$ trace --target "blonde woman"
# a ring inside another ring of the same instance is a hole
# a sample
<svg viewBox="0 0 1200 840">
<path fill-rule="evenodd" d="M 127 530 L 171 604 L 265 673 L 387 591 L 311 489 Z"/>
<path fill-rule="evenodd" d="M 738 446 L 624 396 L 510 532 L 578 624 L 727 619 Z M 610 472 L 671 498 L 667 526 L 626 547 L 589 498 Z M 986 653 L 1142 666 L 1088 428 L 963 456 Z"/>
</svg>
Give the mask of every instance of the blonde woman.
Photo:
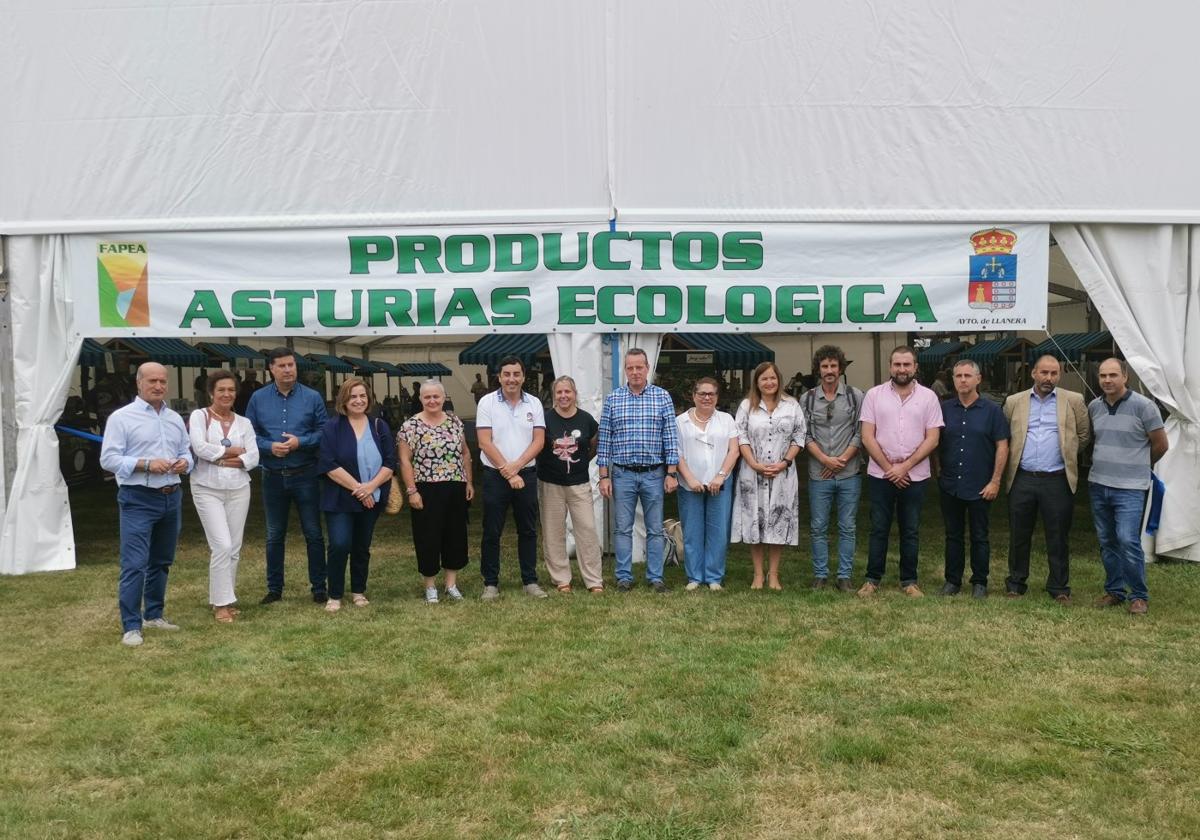
<svg viewBox="0 0 1200 840">
<path fill-rule="evenodd" d="M 764 546 L 767 557 L 766 584 L 773 590 L 780 590 L 779 565 L 783 546 L 799 544 L 798 478 L 794 463 L 805 442 L 805 420 L 799 401 L 783 392 L 781 372 L 773 362 L 763 362 L 754 369 L 747 398 L 739 406 L 736 419 L 743 465 L 738 474 L 731 541 L 749 544 L 754 571 L 751 589 L 762 589 L 764 584 Z"/>
</svg>

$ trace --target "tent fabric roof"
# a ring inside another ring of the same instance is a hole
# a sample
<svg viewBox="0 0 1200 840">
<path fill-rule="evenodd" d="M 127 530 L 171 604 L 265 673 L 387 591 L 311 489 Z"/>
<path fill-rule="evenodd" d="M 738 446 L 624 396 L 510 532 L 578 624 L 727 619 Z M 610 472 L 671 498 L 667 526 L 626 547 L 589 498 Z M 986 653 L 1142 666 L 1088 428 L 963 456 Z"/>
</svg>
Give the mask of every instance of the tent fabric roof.
<svg viewBox="0 0 1200 840">
<path fill-rule="evenodd" d="M 548 340 L 544 334 L 495 334 L 486 336 L 459 353 L 459 364 L 485 365 L 490 368 L 495 367 L 502 358 L 511 355 L 519 357 L 527 367 L 532 365 L 536 356 L 549 350 Z"/>
<path fill-rule="evenodd" d="M 94 339 L 89 338 L 85 338 L 82 343 L 80 358 L 80 364 L 98 367 L 105 365 L 105 357 L 111 355 L 111 351 Z"/>
<path fill-rule="evenodd" d="M 1043 355 L 1051 355 L 1061 360 L 1079 360 L 1085 352 L 1103 345 L 1112 346 L 1112 337 L 1110 331 L 1097 331 L 1095 332 L 1059 334 L 1027 349 L 1027 358 L 1031 361 Z"/>
<path fill-rule="evenodd" d="M 389 376 L 399 377 L 404 375 L 404 371 L 400 366 L 384 361 L 377 361 L 373 360 L 369 363 L 377 368 L 381 372 L 385 373 Z"/>
<path fill-rule="evenodd" d="M 196 346 L 218 358 L 230 361 L 242 358 L 256 360 L 265 361 L 265 356 L 262 351 L 240 344 L 230 344 L 214 342 L 204 342 Z"/>
<path fill-rule="evenodd" d="M 358 357 L 346 356 L 341 356 L 341 360 L 347 363 L 353 367 L 357 373 L 363 373 L 372 374 L 385 372 L 380 363 L 369 361 Z"/>
<path fill-rule="evenodd" d="M 165 365 L 203 367 L 209 363 L 207 356 L 199 349 L 177 338 L 134 338 L 130 337 L 111 340 L 108 346 L 123 345 L 136 353 L 146 356 L 151 360 Z"/>
<path fill-rule="evenodd" d="M 1012 349 L 1024 340 L 1018 338 L 1011 337 L 991 339 L 980 342 L 963 350 L 959 355 L 959 360 L 970 360 L 980 363 L 993 362 L 1000 354 Z"/>
<path fill-rule="evenodd" d="M 717 367 L 723 370 L 733 370 L 750 369 L 763 361 L 775 361 L 775 352 L 748 335 L 740 334 L 705 333 L 680 333 L 673 335 L 675 339 L 695 350 L 710 350 L 714 352 Z"/>
<path fill-rule="evenodd" d="M 958 351 L 964 347 L 964 342 L 942 342 L 931 346 L 918 352 L 917 358 L 918 364 L 939 364 L 944 361 L 946 357 Z"/>
<path fill-rule="evenodd" d="M 335 373 L 355 373 L 354 369 L 351 365 L 335 356 L 326 354 L 308 353 L 307 357 L 310 361 Z"/>
<path fill-rule="evenodd" d="M 453 372 L 447 367 L 440 363 L 403 363 L 397 366 L 402 376 L 444 376 L 449 375 Z"/>
</svg>

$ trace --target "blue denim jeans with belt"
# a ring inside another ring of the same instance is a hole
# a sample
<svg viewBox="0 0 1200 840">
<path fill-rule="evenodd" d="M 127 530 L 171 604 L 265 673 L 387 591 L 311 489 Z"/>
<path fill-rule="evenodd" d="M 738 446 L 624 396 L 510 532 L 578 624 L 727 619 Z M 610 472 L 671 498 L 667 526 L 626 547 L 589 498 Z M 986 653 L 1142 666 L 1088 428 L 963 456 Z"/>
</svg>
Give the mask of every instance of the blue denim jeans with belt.
<svg viewBox="0 0 1200 840">
<path fill-rule="evenodd" d="M 615 563 L 615 576 L 618 581 L 632 581 L 633 534 L 637 503 L 641 503 L 646 530 L 646 576 L 649 583 L 662 581 L 664 565 L 663 505 L 665 470 L 663 466 L 639 472 L 612 465 L 611 470 L 612 486 L 615 515 L 614 541 Z"/>
<path fill-rule="evenodd" d="M 162 618 L 169 570 L 173 562 L 181 524 L 181 489 L 177 486 L 173 493 L 165 495 L 156 488 L 129 485 L 120 487 L 118 494 L 120 529 L 120 570 L 118 597 L 123 631 L 140 630 L 144 620 Z"/>
<path fill-rule="evenodd" d="M 1146 497 L 1146 490 L 1113 488 L 1097 483 L 1089 483 L 1090 502 L 1100 546 L 1101 559 L 1106 573 L 1105 591 L 1121 600 L 1130 599 L 1149 600 L 1145 578 L 1145 557 L 1141 542 L 1141 527 Z"/>
<path fill-rule="evenodd" d="M 308 572 L 311 590 L 315 594 L 326 593 L 326 556 L 319 503 L 320 492 L 315 464 L 298 469 L 278 470 L 264 469 L 262 494 L 266 517 L 266 580 L 268 592 L 282 594 L 284 586 L 284 559 L 290 509 L 294 501 L 298 512 L 301 529 L 306 543 Z"/>
</svg>

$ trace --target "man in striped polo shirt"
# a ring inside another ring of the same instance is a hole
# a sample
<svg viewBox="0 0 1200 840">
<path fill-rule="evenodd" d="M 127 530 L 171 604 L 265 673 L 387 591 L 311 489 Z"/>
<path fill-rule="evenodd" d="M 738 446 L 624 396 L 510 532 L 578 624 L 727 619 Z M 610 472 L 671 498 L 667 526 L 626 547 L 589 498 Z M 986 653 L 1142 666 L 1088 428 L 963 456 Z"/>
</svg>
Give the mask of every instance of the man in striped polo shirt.
<svg viewBox="0 0 1200 840">
<path fill-rule="evenodd" d="M 1098 607 L 1118 606 L 1128 600 L 1130 613 L 1137 615 L 1148 613 L 1148 594 L 1145 579 L 1145 562 L 1140 533 L 1146 493 L 1151 484 L 1151 468 L 1169 448 L 1159 409 L 1151 400 L 1126 388 L 1128 369 L 1124 360 L 1110 358 L 1101 363 L 1098 376 L 1103 395 L 1093 400 L 1088 408 L 1094 434 L 1093 464 L 1089 477 L 1091 505 L 1106 574 L 1105 594 L 1095 602 Z"/>
</svg>

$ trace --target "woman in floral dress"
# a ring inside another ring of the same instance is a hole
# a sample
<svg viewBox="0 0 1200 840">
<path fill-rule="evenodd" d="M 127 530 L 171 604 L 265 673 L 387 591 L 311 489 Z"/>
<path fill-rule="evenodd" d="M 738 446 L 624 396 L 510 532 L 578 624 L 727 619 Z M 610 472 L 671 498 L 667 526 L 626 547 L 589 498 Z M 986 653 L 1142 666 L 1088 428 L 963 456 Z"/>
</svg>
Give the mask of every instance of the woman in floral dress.
<svg viewBox="0 0 1200 840">
<path fill-rule="evenodd" d="M 420 386 L 419 397 L 422 408 L 402 425 L 397 436 L 402 482 L 410 503 L 413 539 L 419 571 L 424 580 L 425 600 L 429 603 L 439 602 L 436 577 L 440 569 L 445 571 L 445 594 L 451 601 L 463 600 L 457 585 L 457 573 L 467 565 L 467 503 L 473 498 L 472 463 L 461 419 L 444 411 L 445 391 L 441 381 L 427 381 Z"/>
<path fill-rule="evenodd" d="M 754 570 L 751 589 L 761 589 L 764 584 L 764 545 L 767 557 L 766 583 L 773 590 L 780 590 L 779 566 L 783 546 L 799 544 L 798 475 L 793 461 L 803 448 L 805 437 L 805 420 L 799 401 L 782 391 L 780 370 L 773 362 L 764 362 L 754 370 L 748 395 L 737 411 L 736 420 L 743 463 L 738 473 L 732 525 L 731 541 L 749 544 Z"/>
</svg>

